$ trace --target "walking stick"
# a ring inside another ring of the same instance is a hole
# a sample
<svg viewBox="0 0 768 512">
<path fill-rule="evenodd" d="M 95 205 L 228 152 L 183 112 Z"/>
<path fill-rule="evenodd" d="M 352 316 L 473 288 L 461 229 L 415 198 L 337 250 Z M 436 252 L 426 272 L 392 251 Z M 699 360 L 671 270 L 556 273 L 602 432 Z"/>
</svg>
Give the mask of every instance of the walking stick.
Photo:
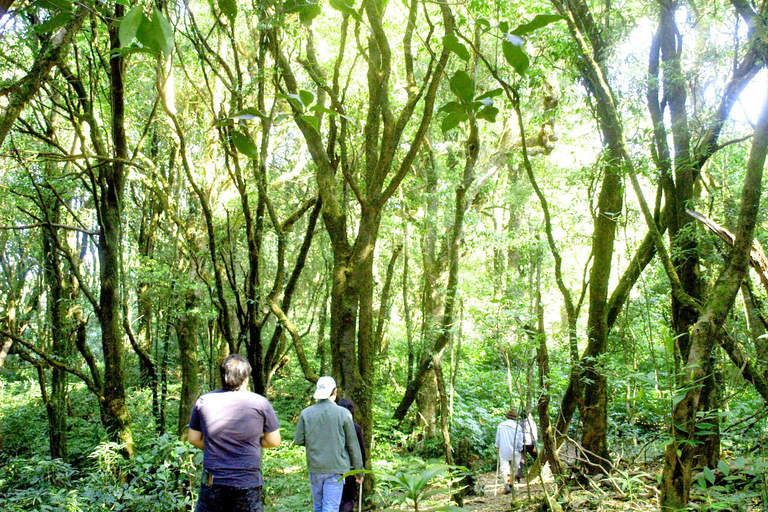
<svg viewBox="0 0 768 512">
<path fill-rule="evenodd" d="M 362 483 L 359 483 L 358 497 L 359 507 L 358 512 L 362 512 L 362 490 L 363 488 Z"/>
</svg>

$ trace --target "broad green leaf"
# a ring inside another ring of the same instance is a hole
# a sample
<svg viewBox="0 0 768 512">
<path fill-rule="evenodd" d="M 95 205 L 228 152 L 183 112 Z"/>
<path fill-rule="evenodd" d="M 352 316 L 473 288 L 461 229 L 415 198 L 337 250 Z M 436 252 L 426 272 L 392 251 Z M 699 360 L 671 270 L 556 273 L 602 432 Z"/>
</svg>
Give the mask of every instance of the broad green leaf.
<svg viewBox="0 0 768 512">
<path fill-rule="evenodd" d="M 504 33 L 507 33 L 509 30 L 509 24 L 506 22 L 503 21 L 498 24 L 498 26 L 499 30 Z"/>
<path fill-rule="evenodd" d="M 547 25 L 563 19 L 563 16 L 559 15 L 545 14 L 539 14 L 531 22 L 518 26 L 515 30 L 510 33 L 520 36 L 534 31 Z"/>
<path fill-rule="evenodd" d="M 443 43 L 446 48 L 455 54 L 464 61 L 469 62 L 470 54 L 464 44 L 460 42 L 454 33 L 451 33 L 443 37 Z"/>
<path fill-rule="evenodd" d="M 684 392 L 673 396 L 672 400 L 672 404 L 674 408 L 675 407 L 686 397 L 686 393 Z"/>
<path fill-rule="evenodd" d="M 275 96 L 278 97 L 290 100 L 293 100 L 298 103 L 298 105 L 302 107 L 304 106 L 300 95 L 298 94 L 290 94 L 276 93 Z"/>
<path fill-rule="evenodd" d="M 525 74 L 529 67 L 530 63 L 529 59 L 525 52 L 518 47 L 507 41 L 502 42 L 502 50 L 506 60 L 514 69 L 517 73 L 521 75 Z"/>
<path fill-rule="evenodd" d="M 154 8 L 153 13 L 152 24 L 157 36 L 160 48 L 165 55 L 168 56 L 173 52 L 174 37 L 173 30 L 164 15 L 156 8 Z"/>
<path fill-rule="evenodd" d="M 709 467 L 704 467 L 703 472 L 704 476 L 706 479 L 710 484 L 714 484 L 716 479 L 715 475 Z"/>
<path fill-rule="evenodd" d="M 319 5 L 315 3 L 313 3 L 299 10 L 299 17 L 301 22 L 306 26 L 311 25 L 312 21 L 321 13 L 321 9 Z"/>
<path fill-rule="evenodd" d="M 443 105 L 439 108 L 439 112 L 446 112 L 465 113 L 466 111 L 465 107 L 460 103 L 456 101 L 452 101 Z"/>
<path fill-rule="evenodd" d="M 359 22 L 362 22 L 362 16 L 351 6 L 342 0 L 329 0 L 329 4 L 332 8 L 350 16 Z"/>
<path fill-rule="evenodd" d="M 233 143 L 237 150 L 244 154 L 249 158 L 254 160 L 259 158 L 259 152 L 256 146 L 248 136 L 241 132 L 237 131 L 232 131 L 231 138 Z"/>
<path fill-rule="evenodd" d="M 144 15 L 141 6 L 137 6 L 132 9 L 122 18 L 119 29 L 119 36 L 120 44 L 123 48 L 127 46 L 133 41 L 142 22 Z"/>
<path fill-rule="evenodd" d="M 459 70 L 449 79 L 453 90 L 464 102 L 470 102 L 474 95 L 474 84 L 472 80 L 466 72 Z"/>
<path fill-rule="evenodd" d="M 491 122 L 496 122 L 496 117 L 500 111 L 498 109 L 492 106 L 486 106 L 479 111 L 476 116 L 478 119 L 482 119 Z"/>
<path fill-rule="evenodd" d="M 137 32 L 136 33 L 136 39 L 144 48 L 153 53 L 158 54 L 162 53 L 163 50 L 157 33 L 155 32 L 153 22 L 142 14 Z"/>
<path fill-rule="evenodd" d="M 443 132 L 447 132 L 455 128 L 462 122 L 468 118 L 466 114 L 462 114 L 455 112 L 451 112 L 444 118 L 441 124 L 441 128 Z"/>
<path fill-rule="evenodd" d="M 238 9 L 236 0 L 218 0 L 219 8 L 223 14 L 227 17 L 230 22 L 230 24 L 234 26 L 237 15 Z"/>
<path fill-rule="evenodd" d="M 717 468 L 727 477 L 730 473 L 730 467 L 725 461 L 721 460 L 719 462 L 718 460 Z"/>
<path fill-rule="evenodd" d="M 476 20 L 477 25 L 483 30 L 487 31 L 491 28 L 491 24 L 487 18 L 480 18 Z"/>
<path fill-rule="evenodd" d="M 300 100 L 304 107 L 307 107 L 313 104 L 316 96 L 312 92 L 305 90 L 300 90 L 299 93 Z"/>
<path fill-rule="evenodd" d="M 130 0 L 118 0 L 115 2 L 119 5 L 122 5 L 128 7 L 130 7 Z"/>
<path fill-rule="evenodd" d="M 315 130 L 315 131 L 319 132 L 319 118 L 315 116 L 309 115 L 304 115 L 300 118 L 312 126 Z"/>
<path fill-rule="evenodd" d="M 50 19 L 40 26 L 36 27 L 35 31 L 39 33 L 45 33 L 54 32 L 65 24 L 72 19 L 72 14 L 65 11 L 61 11 L 55 15 Z"/>
<path fill-rule="evenodd" d="M 737 468 L 737 469 L 741 469 L 745 467 L 746 463 L 746 461 L 744 457 L 740 456 L 738 457 L 737 457 L 733 463 L 733 466 Z"/>
</svg>

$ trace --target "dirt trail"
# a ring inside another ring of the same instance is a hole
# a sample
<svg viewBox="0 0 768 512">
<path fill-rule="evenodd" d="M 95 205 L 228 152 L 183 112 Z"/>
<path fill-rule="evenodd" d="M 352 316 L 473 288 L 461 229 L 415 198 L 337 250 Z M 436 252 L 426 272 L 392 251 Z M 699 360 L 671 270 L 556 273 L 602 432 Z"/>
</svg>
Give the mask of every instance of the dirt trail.
<svg viewBox="0 0 768 512">
<path fill-rule="evenodd" d="M 498 481 L 494 472 L 478 474 L 478 489 L 480 495 L 465 498 L 464 507 L 473 512 L 535 512 L 541 510 L 544 494 L 541 480 L 537 478 L 529 485 L 524 482 L 514 485 L 514 493 L 503 494 L 503 485 Z M 624 493 L 612 492 L 611 486 L 605 485 L 604 487 L 592 489 L 572 489 L 568 496 L 567 503 L 562 504 L 564 512 L 590 511 L 603 512 L 656 512 L 658 508 L 658 498 L 653 494 L 628 496 Z M 550 494 L 554 491 L 555 484 L 551 475 L 547 472 L 544 476 L 544 481 Z"/>
<path fill-rule="evenodd" d="M 497 482 L 495 473 L 480 473 L 478 477 L 478 491 L 482 491 L 480 495 L 465 498 L 464 508 L 474 512 L 496 512 L 513 510 L 526 511 L 534 511 L 538 509 L 543 493 L 540 480 L 536 479 L 530 486 L 523 482 L 514 485 L 514 493 L 504 494 L 500 478 Z"/>
</svg>

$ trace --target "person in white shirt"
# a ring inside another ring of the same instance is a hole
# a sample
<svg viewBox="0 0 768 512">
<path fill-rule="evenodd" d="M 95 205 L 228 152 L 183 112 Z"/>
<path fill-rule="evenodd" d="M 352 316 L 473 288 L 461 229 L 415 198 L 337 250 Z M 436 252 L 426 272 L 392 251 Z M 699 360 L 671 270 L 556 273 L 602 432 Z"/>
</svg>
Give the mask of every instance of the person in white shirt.
<svg viewBox="0 0 768 512">
<path fill-rule="evenodd" d="M 512 479 L 512 475 L 517 473 L 516 469 L 520 466 L 522 458 L 522 453 L 524 446 L 524 432 L 523 427 L 518 421 L 518 416 L 517 411 L 510 409 L 506 414 L 506 420 L 499 424 L 497 428 L 495 444 L 500 463 L 500 467 L 505 485 L 503 493 L 511 492 L 513 483 Z M 515 475 L 515 479 L 519 481 L 519 477 Z"/>
</svg>

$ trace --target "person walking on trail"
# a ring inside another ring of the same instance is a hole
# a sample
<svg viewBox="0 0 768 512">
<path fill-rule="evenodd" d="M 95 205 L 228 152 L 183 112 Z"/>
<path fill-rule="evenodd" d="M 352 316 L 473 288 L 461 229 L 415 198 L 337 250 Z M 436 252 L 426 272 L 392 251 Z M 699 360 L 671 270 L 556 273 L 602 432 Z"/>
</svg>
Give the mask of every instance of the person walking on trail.
<svg viewBox="0 0 768 512">
<path fill-rule="evenodd" d="M 537 452 L 538 430 L 534 419 L 530 411 L 523 422 L 524 444 L 523 454 L 518 474 L 518 478 L 522 477 L 522 472 L 525 461 L 525 454 L 529 454 L 533 461 L 535 461 L 537 457 Z"/>
<path fill-rule="evenodd" d="M 306 456 L 314 505 L 314 512 L 339 512 L 343 488 L 341 475 L 353 469 L 364 469 L 363 460 L 351 413 L 345 407 L 340 407 L 335 403 L 337 392 L 335 380 L 328 375 L 318 379 L 314 397 L 319 402 L 302 410 L 297 425 L 293 443 L 306 447 Z M 364 475 L 356 475 L 356 483 L 362 483 Z"/>
<path fill-rule="evenodd" d="M 358 484 L 355 477 L 350 475 L 345 478 L 339 512 L 353 512 L 358 495 Z M 363 466 L 365 466 L 366 458 L 365 443 L 362 428 L 357 422 L 354 422 L 355 410 L 354 402 L 351 399 L 346 398 L 339 400 L 338 405 L 347 409 L 352 415 L 356 434 L 360 449 Z"/>
<path fill-rule="evenodd" d="M 202 484 L 195 512 L 259 512 L 263 510 L 261 492 L 263 481 L 261 470 L 262 448 L 275 448 L 281 441 L 279 421 L 270 403 L 265 397 L 247 390 L 248 378 L 251 373 L 251 366 L 243 356 L 235 354 L 225 358 L 220 367 L 222 388 L 202 395 L 198 399 L 192 411 L 189 423 L 188 441 L 204 452 Z"/>
<path fill-rule="evenodd" d="M 518 421 L 518 413 L 513 409 L 509 409 L 506 414 L 506 420 L 499 424 L 497 428 L 495 445 L 499 459 L 504 486 L 504 494 L 509 493 L 512 489 L 513 483 L 512 479 L 514 474 L 515 481 L 519 481 L 520 477 L 517 475 L 522 457 L 522 453 L 524 442 L 524 434 L 522 425 Z"/>
</svg>

